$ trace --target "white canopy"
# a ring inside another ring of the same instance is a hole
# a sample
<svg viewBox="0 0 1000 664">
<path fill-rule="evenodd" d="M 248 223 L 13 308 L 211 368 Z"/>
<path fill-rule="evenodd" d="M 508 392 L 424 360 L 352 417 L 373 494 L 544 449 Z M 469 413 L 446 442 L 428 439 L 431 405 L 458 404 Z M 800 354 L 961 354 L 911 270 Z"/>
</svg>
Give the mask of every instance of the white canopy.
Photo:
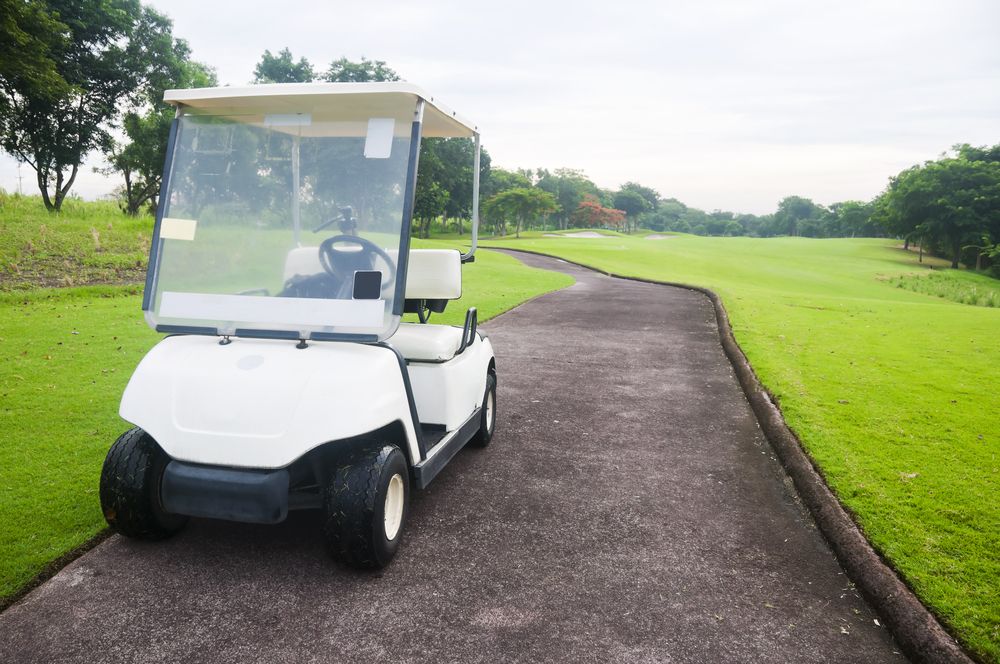
<svg viewBox="0 0 1000 664">
<path fill-rule="evenodd" d="M 187 107 L 201 112 L 226 116 L 308 113 L 315 119 L 333 121 L 363 117 L 395 118 L 401 126 L 409 126 L 417 100 L 422 98 L 426 103 L 424 111 L 422 133 L 424 137 L 472 137 L 478 133 L 476 126 L 441 104 L 417 86 L 403 82 L 382 83 L 294 83 L 257 85 L 245 87 L 225 87 L 166 90 L 164 101 L 180 108 Z"/>
</svg>

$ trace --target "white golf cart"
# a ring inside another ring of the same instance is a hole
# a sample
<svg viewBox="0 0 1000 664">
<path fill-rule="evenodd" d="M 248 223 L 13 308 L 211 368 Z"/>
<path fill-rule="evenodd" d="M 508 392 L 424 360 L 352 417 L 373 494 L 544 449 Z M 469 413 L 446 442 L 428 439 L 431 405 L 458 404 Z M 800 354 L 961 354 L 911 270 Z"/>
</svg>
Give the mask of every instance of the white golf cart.
<svg viewBox="0 0 1000 664">
<path fill-rule="evenodd" d="M 411 84 L 374 84 L 293 84 L 167 91 L 164 99 L 178 108 L 170 137 L 143 301 L 146 319 L 157 331 L 169 334 L 140 362 L 123 395 L 119 414 L 134 426 L 110 448 L 101 476 L 100 497 L 106 521 L 118 533 L 140 539 L 161 539 L 178 531 L 190 516 L 258 523 L 280 523 L 292 509 L 323 509 L 325 536 L 333 555 L 349 564 L 370 569 L 385 566 L 398 549 L 413 485 L 423 490 L 464 445 L 487 446 L 495 424 L 496 363 L 490 342 L 477 331 L 476 310 L 469 308 L 463 327 L 427 324 L 427 318 L 461 295 L 461 265 L 474 259 L 478 226 L 479 135 L 474 127 Z M 471 251 L 409 249 L 421 137 L 465 138 L 474 141 Z M 421 323 L 401 323 L 403 313 L 416 313 Z"/>
</svg>

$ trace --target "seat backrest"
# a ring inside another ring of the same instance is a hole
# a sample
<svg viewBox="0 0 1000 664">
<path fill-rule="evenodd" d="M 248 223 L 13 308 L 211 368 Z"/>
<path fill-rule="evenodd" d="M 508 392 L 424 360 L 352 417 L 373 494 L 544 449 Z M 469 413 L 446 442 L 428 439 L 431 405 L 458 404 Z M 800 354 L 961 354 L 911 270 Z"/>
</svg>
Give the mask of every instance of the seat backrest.
<svg viewBox="0 0 1000 664">
<path fill-rule="evenodd" d="M 462 293 L 462 276 L 461 253 L 456 250 L 424 249 L 411 249 L 409 254 L 405 299 L 446 300 L 460 299 Z"/>
<path fill-rule="evenodd" d="M 461 253 L 457 250 L 425 249 L 411 249 L 409 253 L 406 288 L 404 298 L 408 300 L 447 300 L 460 299 L 462 292 L 461 267 Z M 309 275 L 324 272 L 320 263 L 317 247 L 299 247 L 291 250 L 286 257 L 283 277 L 285 281 L 296 275 Z M 388 249 L 387 254 L 393 259 L 397 259 L 397 251 Z"/>
<path fill-rule="evenodd" d="M 286 282 L 296 275 L 300 275 L 305 276 L 322 273 L 324 269 L 321 264 L 319 258 L 318 247 L 298 247 L 293 249 L 287 254 L 283 274 L 283 281 Z"/>
</svg>

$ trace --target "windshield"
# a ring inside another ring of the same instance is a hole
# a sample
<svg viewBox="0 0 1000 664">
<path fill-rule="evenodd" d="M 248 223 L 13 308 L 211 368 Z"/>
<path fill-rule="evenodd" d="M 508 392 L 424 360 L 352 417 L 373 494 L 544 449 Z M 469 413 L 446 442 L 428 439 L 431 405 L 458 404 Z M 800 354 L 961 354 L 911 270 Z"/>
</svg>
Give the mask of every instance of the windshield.
<svg viewBox="0 0 1000 664">
<path fill-rule="evenodd" d="M 395 313 L 397 262 L 402 241 L 413 107 L 386 111 L 385 117 L 325 117 L 314 112 L 223 116 L 187 113 L 178 118 L 171 144 L 172 150 L 149 284 L 148 320 L 159 329 L 192 328 L 211 334 L 308 338 L 355 336 L 385 338 L 394 333 L 400 317 Z"/>
</svg>

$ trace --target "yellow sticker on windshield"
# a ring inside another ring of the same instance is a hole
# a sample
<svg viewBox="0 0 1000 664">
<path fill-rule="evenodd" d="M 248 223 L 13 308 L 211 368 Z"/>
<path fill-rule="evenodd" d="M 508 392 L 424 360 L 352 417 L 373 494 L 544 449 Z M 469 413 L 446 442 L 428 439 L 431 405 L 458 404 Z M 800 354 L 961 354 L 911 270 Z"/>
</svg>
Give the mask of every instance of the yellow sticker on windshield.
<svg viewBox="0 0 1000 664">
<path fill-rule="evenodd" d="M 167 239 L 194 241 L 197 224 L 197 220 L 165 217 L 161 220 L 160 229 L 160 239 Z"/>
</svg>

